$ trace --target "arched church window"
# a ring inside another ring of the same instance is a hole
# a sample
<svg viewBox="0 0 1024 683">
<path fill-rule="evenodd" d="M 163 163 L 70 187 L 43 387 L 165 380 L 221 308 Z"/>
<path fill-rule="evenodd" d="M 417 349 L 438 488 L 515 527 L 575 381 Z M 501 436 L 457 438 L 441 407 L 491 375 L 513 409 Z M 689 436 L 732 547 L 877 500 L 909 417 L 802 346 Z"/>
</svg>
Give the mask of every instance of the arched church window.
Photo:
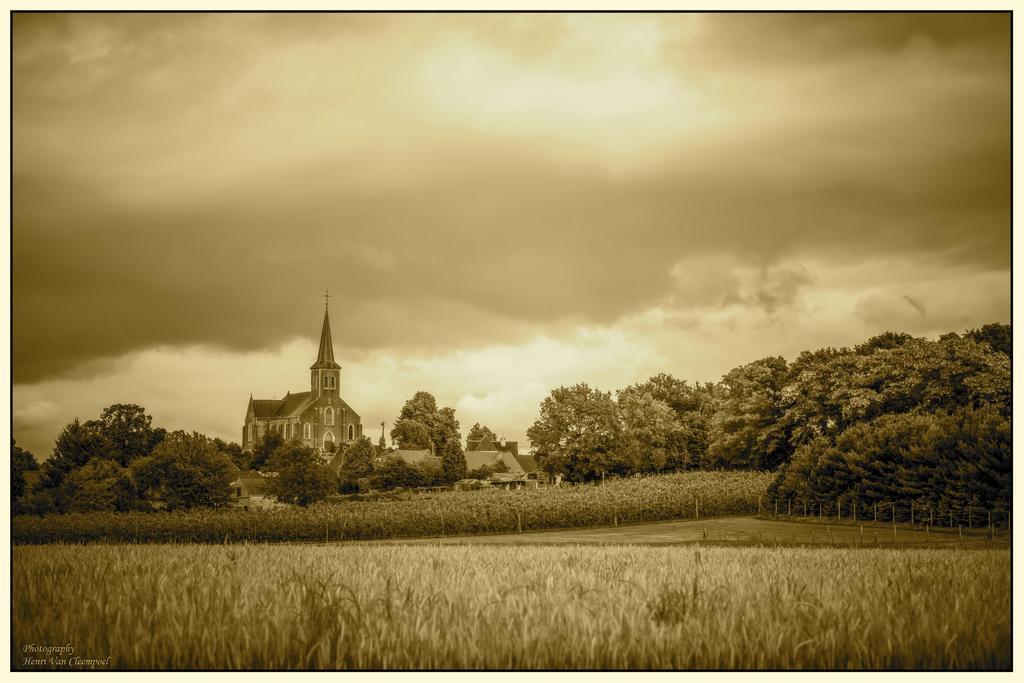
<svg viewBox="0 0 1024 683">
<path fill-rule="evenodd" d="M 334 442 L 334 438 L 333 433 L 328 431 L 324 434 L 323 439 L 323 446 L 324 450 L 331 450 L 328 446 L 332 446 Z"/>
<path fill-rule="evenodd" d="M 334 426 L 334 412 L 332 407 L 327 407 L 325 411 L 325 424 L 329 426 Z"/>
<path fill-rule="evenodd" d="M 353 438 L 354 432 L 353 425 L 350 424 L 348 427 L 348 440 L 353 440 L 354 436 Z"/>
<path fill-rule="evenodd" d="M 303 432 L 303 439 L 311 439 L 311 428 L 309 423 L 304 423 Z"/>
</svg>

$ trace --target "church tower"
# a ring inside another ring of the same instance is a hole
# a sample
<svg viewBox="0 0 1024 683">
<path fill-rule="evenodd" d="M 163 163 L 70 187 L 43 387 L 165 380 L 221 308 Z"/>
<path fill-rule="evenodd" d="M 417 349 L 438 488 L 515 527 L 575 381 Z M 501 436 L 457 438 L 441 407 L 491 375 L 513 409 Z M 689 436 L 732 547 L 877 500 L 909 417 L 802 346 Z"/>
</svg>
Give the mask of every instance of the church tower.
<svg viewBox="0 0 1024 683">
<path fill-rule="evenodd" d="M 315 363 L 310 367 L 311 375 L 311 388 L 312 396 L 316 398 L 323 396 L 338 398 L 339 394 L 340 365 L 334 359 L 331 331 L 328 311 L 325 306 L 325 314 L 322 327 L 318 356 Z"/>
</svg>

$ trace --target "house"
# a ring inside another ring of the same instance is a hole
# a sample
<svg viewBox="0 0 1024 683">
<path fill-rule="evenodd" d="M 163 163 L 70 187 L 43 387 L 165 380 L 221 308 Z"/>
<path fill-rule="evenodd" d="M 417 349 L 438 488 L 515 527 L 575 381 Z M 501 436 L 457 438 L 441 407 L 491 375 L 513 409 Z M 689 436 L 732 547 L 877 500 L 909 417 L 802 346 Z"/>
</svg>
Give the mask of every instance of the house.
<svg viewBox="0 0 1024 683">
<path fill-rule="evenodd" d="M 508 472 L 520 473 L 525 473 L 518 460 L 509 453 L 495 450 L 489 450 L 485 451 L 466 451 L 464 455 L 466 462 L 467 472 L 478 470 L 484 467 L 493 468 L 500 468 L 500 463 L 504 463 L 505 467 Z"/>
<path fill-rule="evenodd" d="M 518 455 L 518 443 L 515 441 L 507 441 L 503 438 L 496 442 L 486 436 L 476 439 L 467 439 L 467 451 L 490 451 L 495 450 L 510 453 L 514 456 Z"/>
<path fill-rule="evenodd" d="M 275 499 L 267 493 L 267 478 L 255 470 L 244 470 L 230 483 L 231 493 L 230 504 L 234 507 L 241 507 L 247 509 L 272 507 L 277 505 Z"/>
<path fill-rule="evenodd" d="M 413 464 L 429 462 L 435 462 L 440 463 L 441 458 L 433 455 L 430 450 L 424 449 L 395 449 L 386 455 L 395 456 L 402 460 L 407 464 Z"/>
</svg>

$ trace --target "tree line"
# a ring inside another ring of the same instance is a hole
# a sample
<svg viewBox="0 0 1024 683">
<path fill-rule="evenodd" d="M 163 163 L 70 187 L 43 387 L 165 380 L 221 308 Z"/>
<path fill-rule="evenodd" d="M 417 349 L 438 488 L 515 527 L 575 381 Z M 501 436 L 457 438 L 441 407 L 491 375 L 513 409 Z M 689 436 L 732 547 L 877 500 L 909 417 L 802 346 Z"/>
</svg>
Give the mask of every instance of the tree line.
<svg viewBox="0 0 1024 683">
<path fill-rule="evenodd" d="M 114 404 L 103 410 L 98 419 L 70 422 L 58 435 L 50 458 L 40 464 L 33 455 L 12 443 L 12 504 L 14 512 L 39 514 L 109 510 L 117 511 L 219 507 L 231 502 L 230 483 L 245 469 L 273 475 L 264 480 L 265 492 L 280 501 L 305 506 L 334 494 L 451 484 L 467 474 L 458 421 L 452 408 L 439 408 L 432 394 L 421 390 L 404 404 L 391 433 L 397 448 L 426 450 L 440 455 L 409 463 L 386 449 L 382 439 L 377 448 L 364 436 L 345 447 L 338 470 L 328 467 L 315 451 L 297 440 L 286 441 L 273 430 L 258 439 L 251 451 L 243 451 L 239 445 L 193 432 L 171 431 L 155 426 L 143 407 L 135 404 Z M 39 471 L 35 486 L 27 486 L 26 472 Z M 489 429 L 475 424 L 471 436 L 477 431 Z"/>
<path fill-rule="evenodd" d="M 905 501 L 934 508 L 1005 507 L 1010 501 L 1011 413 L 1011 327 L 994 323 L 962 334 L 949 333 L 934 341 L 895 333 L 881 334 L 853 347 L 802 352 L 792 363 L 780 357 L 763 358 L 731 370 L 717 383 L 693 383 L 662 373 L 611 394 L 580 384 L 555 389 L 541 402 L 539 416 L 526 432 L 543 469 L 577 483 L 604 477 L 694 469 L 745 469 L 778 471 L 770 492 L 776 498 L 873 502 Z M 437 456 L 410 463 L 363 437 L 346 446 L 337 472 L 326 466 L 313 449 L 268 432 L 250 452 L 219 439 L 155 427 L 143 408 L 133 404 L 112 404 L 96 420 L 70 422 L 58 436 L 50 458 L 43 462 L 12 444 L 12 499 L 15 512 L 174 509 L 228 504 L 230 483 L 239 468 L 273 472 L 267 491 L 282 501 L 305 505 L 335 493 L 449 484 L 467 476 L 484 477 L 491 472 L 467 472 L 458 421 L 451 407 L 439 407 L 433 395 L 421 390 L 404 404 L 391 429 L 392 444 L 401 449 L 426 450 Z M 493 431 L 476 423 L 467 438 L 494 437 Z M 38 482 L 29 490 L 24 473 L 39 469 Z"/>
<path fill-rule="evenodd" d="M 581 384 L 555 389 L 541 404 L 539 417 L 526 432 L 544 469 L 573 481 L 590 481 L 605 476 L 687 469 L 754 469 L 780 472 L 771 492 L 777 496 L 875 501 L 929 501 L 934 505 L 1009 505 L 1012 334 L 1009 325 L 990 324 L 963 334 L 949 333 L 934 341 L 888 331 L 851 348 L 829 348 L 802 352 L 792 363 L 781 357 L 764 358 L 732 369 L 718 383 L 692 384 L 663 373 L 612 394 Z"/>
</svg>

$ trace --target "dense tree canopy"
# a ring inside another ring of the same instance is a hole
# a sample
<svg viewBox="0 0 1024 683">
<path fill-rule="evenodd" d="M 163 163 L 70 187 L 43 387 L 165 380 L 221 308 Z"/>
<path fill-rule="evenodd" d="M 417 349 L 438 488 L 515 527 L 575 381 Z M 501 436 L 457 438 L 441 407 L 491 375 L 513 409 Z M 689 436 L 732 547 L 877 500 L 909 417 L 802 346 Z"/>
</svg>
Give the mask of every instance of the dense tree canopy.
<svg viewBox="0 0 1024 683">
<path fill-rule="evenodd" d="M 343 461 L 338 473 L 341 488 L 343 492 L 354 492 L 360 490 L 359 481 L 371 476 L 373 472 L 375 450 L 368 437 L 361 437 L 347 446 L 343 454 Z"/>
<path fill-rule="evenodd" d="M 337 478 L 330 468 L 324 465 L 312 449 L 293 441 L 283 445 L 274 451 L 266 467 L 277 474 L 267 480 L 267 491 L 280 502 L 291 503 L 304 507 L 324 498 L 337 490 Z"/>
<path fill-rule="evenodd" d="M 624 442 L 624 432 L 617 405 L 610 395 L 581 383 L 570 387 L 558 387 L 541 404 L 539 417 L 528 430 L 527 434 L 543 467 L 548 471 L 564 473 L 568 481 L 582 481 L 600 478 L 603 473 L 627 473 L 630 465 L 620 456 Z"/>
<path fill-rule="evenodd" d="M 229 486 L 233 471 L 228 456 L 220 452 L 212 440 L 202 434 L 176 431 L 170 433 L 153 451 L 152 455 L 133 461 L 131 469 L 140 494 L 148 499 L 171 509 L 184 509 L 202 506 L 216 507 L 226 505 L 230 496 Z"/>
<path fill-rule="evenodd" d="M 419 391 L 403 405 L 391 435 L 394 444 L 401 448 L 422 448 L 431 449 L 433 453 L 442 458 L 443 478 L 450 482 L 456 481 L 464 476 L 466 468 L 459 429 L 459 423 L 455 416 L 455 410 L 449 407 L 438 408 L 436 400 L 432 394 L 424 391 Z"/>
</svg>

